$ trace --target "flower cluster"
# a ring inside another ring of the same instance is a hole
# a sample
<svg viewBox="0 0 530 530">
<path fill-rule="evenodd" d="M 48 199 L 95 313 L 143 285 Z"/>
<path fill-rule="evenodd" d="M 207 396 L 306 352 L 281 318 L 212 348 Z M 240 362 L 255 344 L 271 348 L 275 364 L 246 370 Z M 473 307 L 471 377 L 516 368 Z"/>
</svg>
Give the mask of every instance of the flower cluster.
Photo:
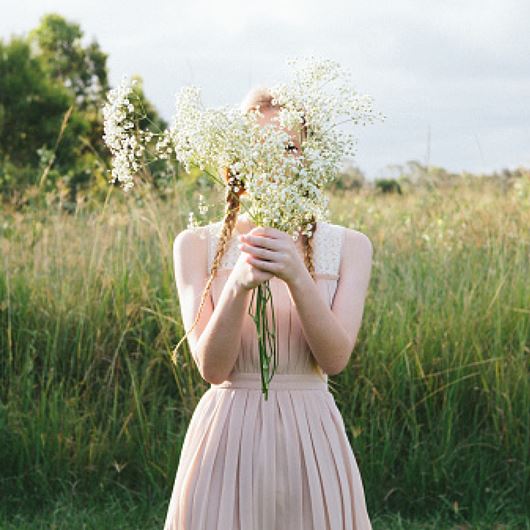
<svg viewBox="0 0 530 530">
<path fill-rule="evenodd" d="M 107 101 L 103 107 L 104 127 L 103 139 L 112 153 L 112 168 L 111 172 L 113 177 L 109 182 L 113 184 L 116 180 L 121 183 L 124 191 L 129 191 L 134 185 L 134 175 L 141 168 L 141 159 L 145 150 L 145 145 L 151 141 L 154 133 L 138 130 L 135 122 L 136 110 L 133 100 L 135 99 L 134 88 L 137 83 L 135 78 L 129 83 L 125 75 L 119 86 L 109 91 L 107 95 Z"/>
<path fill-rule="evenodd" d="M 347 122 L 367 124 L 385 116 L 373 110 L 371 96 L 359 94 L 351 85 L 351 73 L 334 61 L 310 57 L 305 59 L 291 58 L 286 61 L 294 71 L 290 81 L 271 86 L 272 104 L 279 106 L 279 111 L 268 124 L 262 125 L 259 120 L 263 115 L 258 108 L 245 113 L 237 106 L 206 108 L 202 105 L 200 88 L 193 86 L 184 87 L 177 95 L 175 112 L 170 127 L 161 133 L 155 147 L 156 156 L 166 160 L 173 154 L 189 173 L 191 166 L 199 167 L 219 184 L 236 193 L 244 186 L 247 209 L 256 224 L 274 227 L 289 233 L 296 239 L 300 234 L 311 235 L 312 221 L 329 219 L 328 199 L 323 191 L 326 185 L 338 175 L 344 157 L 354 155 L 355 137 L 340 130 L 338 126 Z M 145 139 L 140 131 L 133 131 L 134 121 L 130 115 L 135 111 L 130 99 L 131 88 L 123 84 L 109 94 L 109 102 L 105 108 L 105 139 L 114 155 L 113 176 L 125 184 L 127 190 L 133 185 L 133 175 L 138 169 L 144 147 L 137 139 Z M 296 154 L 289 152 L 293 132 L 299 134 L 300 148 Z M 230 174 L 226 182 L 221 176 L 226 169 Z"/>
<path fill-rule="evenodd" d="M 289 232 L 296 239 L 300 233 L 310 235 L 312 227 L 308 221 L 329 218 L 328 200 L 323 191 L 326 184 L 337 176 L 344 157 L 354 154 L 355 137 L 339 130 L 337 126 L 348 121 L 366 124 L 384 115 L 374 113 L 370 96 L 358 94 L 351 85 L 350 74 L 335 61 L 318 59 L 313 56 L 304 60 L 294 58 L 287 61 L 293 67 L 294 75 L 290 82 L 275 85 L 271 89 L 273 104 L 281 107 L 273 122 L 261 127 L 258 120 L 262 115 L 259 109 L 245 113 L 236 107 L 206 108 L 202 105 L 200 88 L 192 86 L 184 87 L 177 96 L 176 110 L 171 127 L 158 144 L 160 156 L 166 156 L 173 149 L 177 159 L 183 163 L 188 172 L 192 165 L 211 172 L 210 176 L 237 193 L 243 185 L 249 202 L 248 211 L 257 224 L 274 227 Z M 308 134 L 301 136 L 300 151 L 294 156 L 286 156 L 286 148 L 292 140 L 289 131 L 301 132 L 303 127 Z M 219 180 L 216 174 L 228 167 L 231 176 L 227 183 Z"/>
<path fill-rule="evenodd" d="M 328 199 L 323 192 L 323 183 L 320 173 L 312 171 L 307 166 L 303 143 L 300 151 L 297 155 L 285 153 L 292 140 L 290 134 L 275 124 L 273 119 L 272 122 L 263 127 L 258 126 L 248 138 L 251 142 L 250 156 L 239 158 L 230 167 L 231 172 L 238 175 L 242 180 L 248 197 L 248 212 L 257 224 L 274 227 L 289 233 L 296 239 L 301 234 L 311 235 L 312 225 L 307 224 L 312 220 L 329 218 Z M 261 112 L 257 111 L 249 116 L 251 120 L 254 113 L 258 117 Z"/>
<path fill-rule="evenodd" d="M 286 63 L 291 66 L 294 74 L 290 82 L 274 85 L 271 89 L 273 103 L 282 106 L 278 116 L 280 127 L 292 128 L 303 123 L 308 133 L 302 148 L 308 173 L 315 179 L 315 184 L 321 186 L 335 178 L 345 157 L 355 155 L 356 137 L 338 129 L 339 125 L 349 122 L 360 124 L 373 123 L 376 118 L 385 119 L 383 113 L 375 113 L 373 109 L 373 98 L 368 95 L 359 94 L 352 85 L 350 71 L 342 67 L 338 62 L 326 59 L 320 59 L 311 56 L 307 58 L 289 58 Z"/>
</svg>

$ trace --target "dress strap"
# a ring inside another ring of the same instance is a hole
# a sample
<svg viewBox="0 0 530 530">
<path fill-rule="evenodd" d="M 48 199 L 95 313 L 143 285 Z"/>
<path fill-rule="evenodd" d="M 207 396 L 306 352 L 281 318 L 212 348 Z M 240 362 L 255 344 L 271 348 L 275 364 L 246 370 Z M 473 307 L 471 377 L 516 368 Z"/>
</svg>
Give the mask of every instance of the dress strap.
<svg viewBox="0 0 530 530">
<path fill-rule="evenodd" d="M 211 223 L 205 226 L 208 242 L 208 276 L 210 275 L 214 257 L 215 257 L 215 252 L 217 244 L 218 236 L 218 228 L 217 223 Z"/>
<path fill-rule="evenodd" d="M 222 227 L 222 221 L 216 221 L 205 226 L 208 236 L 208 275 L 210 275 Z M 234 267 L 239 255 L 239 249 L 237 245 L 237 234 L 233 233 L 227 248 L 221 259 L 219 269 L 230 269 Z"/>
<path fill-rule="evenodd" d="M 346 232 L 346 228 L 343 226 L 323 221 L 317 221 L 317 228 L 314 234 L 314 259 L 315 273 L 337 278 L 339 277 L 340 266 L 343 246 Z"/>
</svg>

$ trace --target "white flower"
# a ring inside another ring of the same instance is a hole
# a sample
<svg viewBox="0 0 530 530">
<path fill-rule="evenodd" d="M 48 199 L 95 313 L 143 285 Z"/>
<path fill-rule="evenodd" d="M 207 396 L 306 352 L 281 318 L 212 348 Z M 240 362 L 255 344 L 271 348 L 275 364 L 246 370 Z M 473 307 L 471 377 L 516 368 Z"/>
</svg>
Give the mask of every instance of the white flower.
<svg viewBox="0 0 530 530">
<path fill-rule="evenodd" d="M 168 159 L 173 153 L 188 173 L 193 165 L 205 171 L 220 184 L 237 193 L 244 186 L 251 216 L 258 224 L 269 225 L 291 233 L 295 239 L 301 234 L 311 235 L 312 221 L 329 219 L 328 199 L 323 191 L 327 183 L 338 175 L 344 157 L 355 155 L 356 137 L 343 132 L 337 127 L 347 121 L 364 124 L 385 116 L 373 112 L 371 96 L 359 94 L 351 84 L 351 74 L 334 61 L 311 56 L 304 59 L 290 58 L 286 61 L 292 68 L 293 76 L 289 82 L 275 85 L 271 88 L 273 101 L 282 106 L 274 122 L 262 127 L 257 120 L 262 114 L 257 110 L 243 113 L 239 106 L 207 108 L 202 104 L 200 88 L 193 86 L 182 87 L 176 98 L 175 112 L 170 127 L 159 136 L 155 149 L 160 159 Z M 113 153 L 113 175 L 130 189 L 134 172 L 139 168 L 139 161 L 144 152 L 144 145 L 153 139 L 152 133 L 135 133 L 134 107 L 128 98 L 136 79 L 129 86 L 125 83 L 109 93 L 109 102 L 105 109 L 105 139 Z M 309 134 L 301 143 L 296 156 L 290 156 L 285 147 L 293 141 L 287 130 L 299 131 L 304 123 Z M 233 176 L 227 182 L 220 176 L 226 167 Z"/>
<path fill-rule="evenodd" d="M 134 120 L 131 114 L 135 109 L 129 100 L 135 80 L 130 84 L 126 83 L 128 78 L 124 77 L 118 87 L 109 91 L 107 95 L 107 103 L 103 106 L 104 126 L 103 139 L 113 155 L 111 172 L 114 179 L 109 182 L 116 180 L 121 183 L 124 191 L 128 191 L 134 186 L 133 175 L 140 167 L 138 161 L 143 151 L 143 146 L 139 146 L 134 133 Z"/>
</svg>

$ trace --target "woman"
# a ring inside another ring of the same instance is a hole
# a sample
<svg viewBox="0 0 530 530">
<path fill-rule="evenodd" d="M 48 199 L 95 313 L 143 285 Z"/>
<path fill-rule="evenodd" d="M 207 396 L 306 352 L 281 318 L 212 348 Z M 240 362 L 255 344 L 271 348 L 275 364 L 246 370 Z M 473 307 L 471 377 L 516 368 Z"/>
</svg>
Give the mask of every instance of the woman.
<svg viewBox="0 0 530 530">
<path fill-rule="evenodd" d="M 184 440 L 164 530 L 312 530 L 371 530 L 360 473 L 339 410 L 327 385 L 328 375 L 339 374 L 347 365 L 359 331 L 371 272 L 373 247 L 368 237 L 361 232 L 323 221 L 316 222 L 312 235 L 294 241 L 287 233 L 273 228 L 255 226 L 247 215 L 239 213 L 239 196 L 245 192 L 239 181 L 236 193 L 228 193 L 225 219 L 206 226 L 182 231 L 174 241 L 175 274 L 183 320 L 191 351 L 202 377 L 211 384 L 195 409 Z M 278 340 L 279 364 L 269 386 L 269 399 L 263 399 L 255 323 L 247 312 L 254 286 L 270 279 Z M 244 104 L 246 110 L 259 106 L 264 125 L 279 111 L 266 89 L 252 90 Z M 293 141 L 286 149 L 295 155 L 300 146 L 297 133 L 289 130 Z"/>
</svg>

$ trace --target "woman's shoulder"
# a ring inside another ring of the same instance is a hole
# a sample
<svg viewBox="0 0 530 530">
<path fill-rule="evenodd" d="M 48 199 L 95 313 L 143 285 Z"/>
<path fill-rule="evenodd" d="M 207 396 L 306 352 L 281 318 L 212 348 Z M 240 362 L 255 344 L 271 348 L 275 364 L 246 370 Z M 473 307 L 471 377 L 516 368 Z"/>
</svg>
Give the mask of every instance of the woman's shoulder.
<svg viewBox="0 0 530 530">
<path fill-rule="evenodd" d="M 174 254 L 177 252 L 183 252 L 183 253 L 200 251 L 201 247 L 205 247 L 208 237 L 209 225 L 204 225 L 202 226 L 188 226 L 179 232 L 175 237 L 173 243 L 173 250 Z"/>
<path fill-rule="evenodd" d="M 373 245 L 368 235 L 361 231 L 343 225 L 327 222 L 329 223 L 323 222 L 338 232 L 342 233 L 342 243 L 344 247 L 352 248 L 356 251 L 368 252 L 369 254 L 373 254 Z"/>
<path fill-rule="evenodd" d="M 184 239 L 196 240 L 205 238 L 209 234 L 213 233 L 220 228 L 221 221 L 216 221 L 203 225 L 190 225 L 182 230 L 177 234 L 175 239 L 179 238 Z"/>
</svg>

